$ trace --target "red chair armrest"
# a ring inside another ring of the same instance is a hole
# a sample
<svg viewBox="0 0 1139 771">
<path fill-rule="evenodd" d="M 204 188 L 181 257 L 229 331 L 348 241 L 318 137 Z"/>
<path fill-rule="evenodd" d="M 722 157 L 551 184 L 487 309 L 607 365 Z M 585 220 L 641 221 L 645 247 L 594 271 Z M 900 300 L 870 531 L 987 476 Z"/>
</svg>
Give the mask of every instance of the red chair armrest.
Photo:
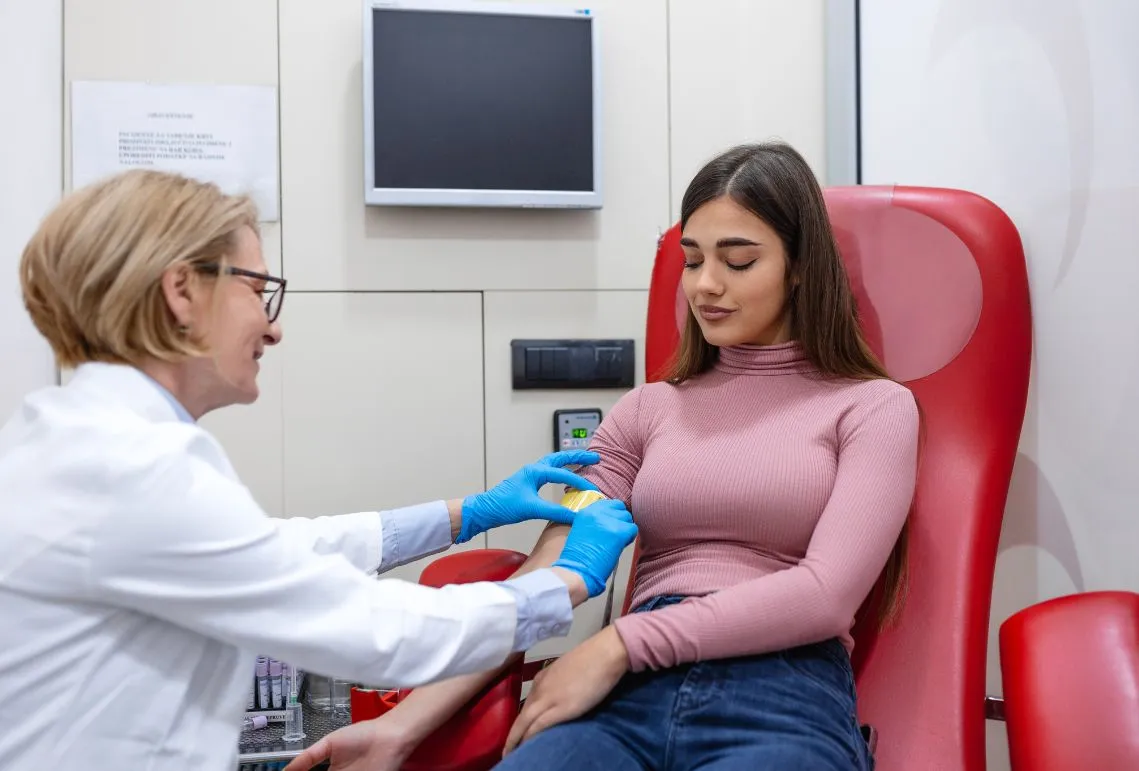
<svg viewBox="0 0 1139 771">
<path fill-rule="evenodd" d="M 423 570 L 419 583 L 426 586 L 441 587 L 450 584 L 458 584 L 482 581 L 502 581 L 513 575 L 526 559 L 526 555 L 512 550 L 500 549 L 479 549 L 454 553 L 436 559 Z"/>
<path fill-rule="evenodd" d="M 1016 613 L 1000 627 L 1001 665 L 1011 765 L 1015 771 L 1066 771 L 1070 769 L 1139 769 L 1139 594 L 1124 592 L 1093 592 L 1049 600 Z"/>
<path fill-rule="evenodd" d="M 488 771 L 501 760 L 501 753 L 511 726 L 518 713 L 523 677 L 523 662 L 519 661 L 499 678 L 492 682 L 464 708 L 422 742 L 402 767 L 402 771 Z M 460 552 L 439 558 L 426 567 L 420 576 L 420 584 L 433 587 L 482 581 L 500 581 L 509 578 L 526 561 L 526 555 L 514 551 L 501 549 L 482 549 Z"/>
<path fill-rule="evenodd" d="M 501 677 L 491 683 L 463 709 L 423 741 L 402 767 L 400 771 L 490 771 L 500 760 L 509 731 L 518 713 L 522 683 L 522 663 L 520 660 Z"/>
</svg>

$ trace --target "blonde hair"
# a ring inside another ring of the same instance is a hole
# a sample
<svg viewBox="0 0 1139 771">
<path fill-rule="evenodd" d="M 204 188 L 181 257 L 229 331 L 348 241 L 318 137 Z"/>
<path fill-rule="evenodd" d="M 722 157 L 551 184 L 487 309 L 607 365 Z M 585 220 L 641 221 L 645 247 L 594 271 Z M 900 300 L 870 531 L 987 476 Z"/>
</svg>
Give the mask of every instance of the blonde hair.
<svg viewBox="0 0 1139 771">
<path fill-rule="evenodd" d="M 238 233 L 245 226 L 257 231 L 257 209 L 248 197 L 223 194 L 217 186 L 163 171 L 131 170 L 82 189 L 66 197 L 43 221 L 23 252 L 19 269 L 24 302 L 35 326 L 51 345 L 59 366 L 67 368 L 91 361 L 137 364 L 148 357 L 168 361 L 204 354 L 200 346 L 180 329 L 164 298 L 161 281 L 170 266 L 220 264 L 234 250 Z"/>
</svg>

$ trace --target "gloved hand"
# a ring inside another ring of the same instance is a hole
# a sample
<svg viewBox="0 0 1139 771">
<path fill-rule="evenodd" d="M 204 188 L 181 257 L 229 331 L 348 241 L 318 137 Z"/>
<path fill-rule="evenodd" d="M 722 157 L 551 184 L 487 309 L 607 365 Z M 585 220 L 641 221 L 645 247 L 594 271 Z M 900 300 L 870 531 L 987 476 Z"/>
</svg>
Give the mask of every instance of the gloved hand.
<svg viewBox="0 0 1139 771">
<path fill-rule="evenodd" d="M 574 522 L 575 513 L 567 508 L 541 498 L 537 493 L 545 484 L 556 483 L 579 489 L 597 490 L 596 486 L 563 467 L 570 464 L 589 465 L 597 463 L 601 458 L 597 453 L 581 450 L 554 452 L 533 464 L 526 466 L 488 491 L 465 498 L 462 505 L 462 523 L 456 543 L 464 543 L 474 536 L 493 528 L 533 519 L 544 519 L 565 524 Z"/>
<path fill-rule="evenodd" d="M 607 499 L 591 504 L 578 512 L 559 558 L 553 563 L 553 567 L 561 567 L 578 573 L 584 580 L 590 597 L 595 597 L 603 592 L 609 577 L 613 572 L 624 549 L 636 538 L 638 530 L 623 502 L 618 500 Z"/>
</svg>

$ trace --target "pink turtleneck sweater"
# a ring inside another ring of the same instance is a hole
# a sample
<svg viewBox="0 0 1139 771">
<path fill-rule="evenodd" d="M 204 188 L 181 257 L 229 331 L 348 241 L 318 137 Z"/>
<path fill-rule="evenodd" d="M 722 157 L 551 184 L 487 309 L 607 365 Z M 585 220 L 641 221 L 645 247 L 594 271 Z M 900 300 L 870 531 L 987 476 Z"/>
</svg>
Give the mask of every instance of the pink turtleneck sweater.
<svg viewBox="0 0 1139 771">
<path fill-rule="evenodd" d="M 602 462 L 582 471 L 603 493 L 626 502 L 639 527 L 642 551 L 635 578 L 633 608 L 656 596 L 671 594 L 696 596 L 677 605 L 619 618 L 615 623 L 635 671 L 668 667 L 687 662 L 763 653 L 839 637 L 850 650 L 853 619 L 887 561 L 910 507 L 915 485 L 919 416 L 911 391 L 889 380 L 825 380 L 810 366 L 797 342 L 767 347 L 745 346 L 722 349 L 715 369 L 679 386 L 657 383 L 643 385 L 624 396 L 602 423 L 590 448 L 600 453 Z"/>
</svg>

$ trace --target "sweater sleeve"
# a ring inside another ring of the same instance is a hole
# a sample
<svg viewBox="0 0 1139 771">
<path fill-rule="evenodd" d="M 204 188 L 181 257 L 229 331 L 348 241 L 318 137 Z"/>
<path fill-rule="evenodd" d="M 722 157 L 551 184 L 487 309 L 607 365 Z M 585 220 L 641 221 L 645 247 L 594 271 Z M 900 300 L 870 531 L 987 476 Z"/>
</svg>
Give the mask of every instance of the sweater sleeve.
<svg viewBox="0 0 1139 771">
<path fill-rule="evenodd" d="M 838 463 L 833 489 L 816 526 L 803 559 L 796 566 L 669 607 L 619 618 L 614 623 L 628 650 L 633 671 L 664 668 L 688 662 L 764 653 L 825 640 L 849 632 L 856 613 L 883 569 L 908 514 L 915 489 L 919 415 L 911 392 L 894 386 L 847 413 L 839 427 Z"/>
<path fill-rule="evenodd" d="M 643 461 L 643 436 L 640 423 L 640 408 L 643 386 L 624 395 L 604 419 L 594 435 L 589 448 L 600 455 L 600 463 L 583 467 L 577 474 L 594 483 L 608 498 L 622 500 L 628 508 L 632 511 L 631 498 L 633 485 Z"/>
</svg>

